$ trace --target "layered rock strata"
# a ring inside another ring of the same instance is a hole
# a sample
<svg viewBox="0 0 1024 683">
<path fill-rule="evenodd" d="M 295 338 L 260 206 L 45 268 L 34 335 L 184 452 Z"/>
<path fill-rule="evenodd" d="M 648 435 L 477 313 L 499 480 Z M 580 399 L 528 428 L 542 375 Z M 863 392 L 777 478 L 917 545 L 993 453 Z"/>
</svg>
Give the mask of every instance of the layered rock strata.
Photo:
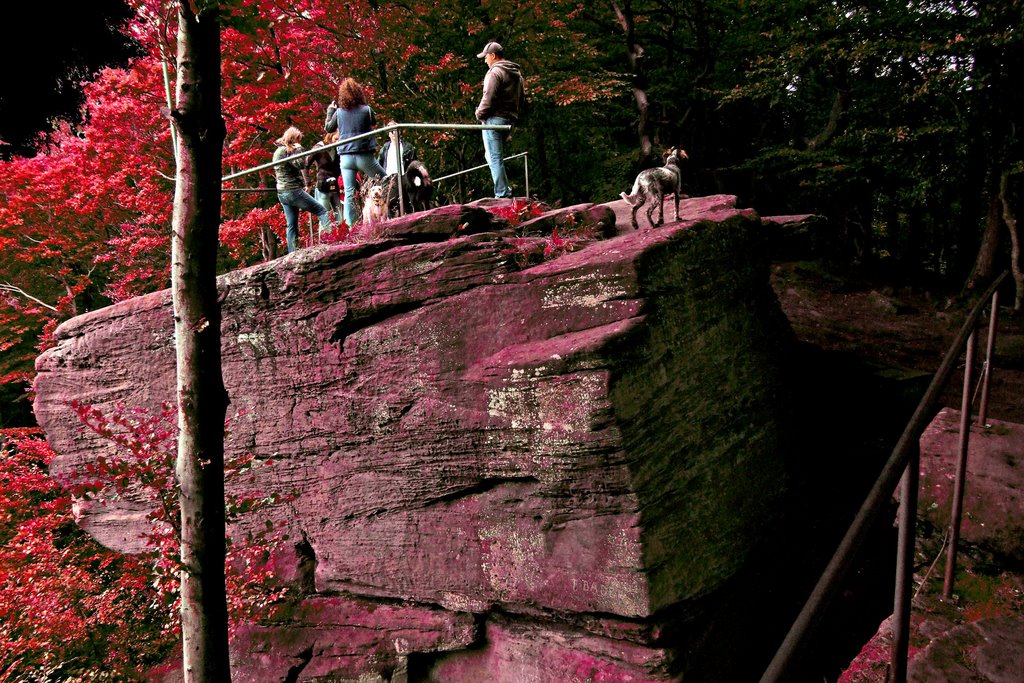
<svg viewBox="0 0 1024 683">
<path fill-rule="evenodd" d="M 270 523 L 293 540 L 275 563 L 301 596 L 271 624 L 244 628 L 233 643 L 238 680 L 348 680 L 363 677 L 460 682 L 671 681 L 683 677 L 710 637 L 677 638 L 669 633 L 713 633 L 708 600 L 733 582 L 759 538 L 770 530 L 787 489 L 791 453 L 785 429 L 789 400 L 782 367 L 792 336 L 770 288 L 762 223 L 727 196 L 686 200 L 682 222 L 598 240 L 524 270 L 513 259 L 517 232 L 478 207 L 449 207 L 396 222 L 385 241 L 314 248 L 220 277 L 224 376 L 234 417 L 226 449 L 275 461 L 231 486 L 281 494 L 283 501 L 241 522 L 234 534 Z M 73 399 L 109 410 L 115 401 L 152 410 L 174 398 L 173 325 L 169 292 L 159 292 L 74 318 L 57 329 L 56 344 L 37 361 L 36 414 L 56 452 L 53 472 L 74 479 L 87 463 L 112 452 L 110 444 L 82 430 L 67 404 Z M 139 552 L 147 504 L 127 499 L 82 508 L 81 525 L 103 543 L 122 552 Z M 594 235 L 611 235 L 614 218 L 607 207 L 573 207 L 579 218 L 599 225 Z M 739 660 L 720 665 L 724 681 L 751 665 Z"/>
</svg>

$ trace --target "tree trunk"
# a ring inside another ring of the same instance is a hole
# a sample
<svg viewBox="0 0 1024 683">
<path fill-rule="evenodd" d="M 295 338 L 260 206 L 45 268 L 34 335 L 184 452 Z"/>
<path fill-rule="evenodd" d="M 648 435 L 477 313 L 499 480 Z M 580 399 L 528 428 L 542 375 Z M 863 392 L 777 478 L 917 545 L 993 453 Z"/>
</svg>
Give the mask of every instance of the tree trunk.
<svg viewBox="0 0 1024 683">
<path fill-rule="evenodd" d="M 974 266 L 965 286 L 965 290 L 972 291 L 980 285 L 985 286 L 994 277 L 995 259 L 999 245 L 1002 221 L 1000 197 L 994 194 L 990 198 L 982 241 L 977 254 Z"/>
<path fill-rule="evenodd" d="M 177 170 L 172 222 L 172 290 L 175 326 L 179 434 L 176 473 L 180 489 L 181 523 L 181 609 L 185 683 L 224 683 L 230 681 L 225 575 L 224 424 L 228 400 L 221 371 L 220 311 L 216 285 L 216 262 L 221 202 L 220 186 L 222 146 L 226 131 L 221 113 L 220 38 L 217 3 L 179 0 L 176 107 L 170 114 L 177 133 Z"/>
<path fill-rule="evenodd" d="M 1024 273 L 1021 266 L 1021 250 L 1019 230 L 1016 219 L 1011 207 L 1008 188 L 1009 180 L 1009 174 L 1005 172 L 1001 175 L 999 197 L 1002 207 L 1002 218 L 1010 233 L 1011 245 L 1011 272 L 1015 282 L 1015 296 L 1013 310 L 1019 313 L 1024 307 Z"/>
<path fill-rule="evenodd" d="M 611 4 L 620 27 L 623 31 L 626 40 L 629 62 L 633 81 L 632 90 L 638 113 L 637 133 L 639 138 L 641 158 L 641 164 L 644 165 L 651 159 L 653 147 L 649 131 L 650 106 L 646 90 L 646 77 L 644 72 L 643 59 L 644 52 L 643 47 L 637 44 L 635 38 L 635 27 L 631 0 L 625 0 L 621 9 L 614 0 Z"/>
<path fill-rule="evenodd" d="M 843 115 L 848 108 L 850 97 L 849 92 L 843 89 L 838 89 L 835 94 L 832 107 L 827 121 L 823 128 L 815 137 L 806 140 L 806 144 L 809 150 L 814 150 L 832 140 L 835 136 L 839 128 L 840 121 Z"/>
</svg>

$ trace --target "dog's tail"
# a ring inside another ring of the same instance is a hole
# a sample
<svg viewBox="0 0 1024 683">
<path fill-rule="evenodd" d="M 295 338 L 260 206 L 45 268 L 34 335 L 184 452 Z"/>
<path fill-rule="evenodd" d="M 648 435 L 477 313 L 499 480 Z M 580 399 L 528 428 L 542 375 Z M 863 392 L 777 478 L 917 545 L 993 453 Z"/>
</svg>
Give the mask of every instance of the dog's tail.
<svg viewBox="0 0 1024 683">
<path fill-rule="evenodd" d="M 639 178 L 635 181 L 630 194 L 628 195 L 624 192 L 620 193 L 621 198 L 629 204 L 634 206 L 639 195 Z"/>
</svg>

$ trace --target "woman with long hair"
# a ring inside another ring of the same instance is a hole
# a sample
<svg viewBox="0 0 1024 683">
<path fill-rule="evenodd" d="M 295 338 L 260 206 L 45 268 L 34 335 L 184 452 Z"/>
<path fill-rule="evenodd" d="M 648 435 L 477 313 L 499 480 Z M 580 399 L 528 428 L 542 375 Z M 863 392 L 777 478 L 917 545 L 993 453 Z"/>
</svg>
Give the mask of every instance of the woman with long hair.
<svg viewBox="0 0 1024 683">
<path fill-rule="evenodd" d="M 328 108 L 325 129 L 328 133 L 337 130 L 341 140 L 369 132 L 375 127 L 375 116 L 366 101 L 362 86 L 352 78 L 345 78 L 339 86 L 337 102 L 332 102 Z M 384 175 L 384 170 L 374 157 L 378 145 L 372 135 L 358 140 L 343 144 L 337 148 L 344 187 L 344 208 L 345 218 L 350 228 L 356 221 L 359 214 L 355 206 L 356 178 L 357 171 L 367 176 L 379 177 Z"/>
<path fill-rule="evenodd" d="M 275 143 L 278 146 L 273 156 L 277 193 L 285 214 L 287 227 L 287 244 L 289 254 L 297 249 L 299 237 L 298 222 L 300 209 L 317 215 L 320 223 L 320 234 L 330 230 L 331 226 L 328 210 L 305 191 L 306 184 L 305 175 L 306 158 L 290 158 L 303 151 L 301 144 L 303 133 L 297 128 L 291 125 Z"/>
</svg>

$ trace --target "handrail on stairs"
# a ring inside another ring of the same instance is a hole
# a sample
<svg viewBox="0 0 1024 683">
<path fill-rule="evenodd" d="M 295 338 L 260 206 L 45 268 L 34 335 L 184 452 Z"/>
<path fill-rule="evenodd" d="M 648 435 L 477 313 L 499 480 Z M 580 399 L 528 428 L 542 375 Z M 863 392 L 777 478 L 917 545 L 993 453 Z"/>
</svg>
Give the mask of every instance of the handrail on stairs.
<svg viewBox="0 0 1024 683">
<path fill-rule="evenodd" d="M 943 597 L 951 597 L 962 511 L 963 492 L 971 417 L 971 390 L 978 321 L 987 302 L 992 301 L 987 344 L 987 355 L 983 369 L 982 394 L 979 424 L 985 426 L 989 383 L 998 309 L 998 287 L 1009 274 L 1004 270 L 985 291 L 971 310 L 873 486 L 811 594 L 761 678 L 761 683 L 776 683 L 782 680 L 808 636 L 821 620 L 829 604 L 843 584 L 869 531 L 886 507 L 897 485 L 902 479 L 894 602 L 893 637 L 889 678 L 890 683 L 906 683 L 919 467 L 919 439 L 935 413 L 941 396 L 965 347 L 967 352 L 961 413 L 960 449 L 950 527 L 950 538 Z"/>
</svg>

